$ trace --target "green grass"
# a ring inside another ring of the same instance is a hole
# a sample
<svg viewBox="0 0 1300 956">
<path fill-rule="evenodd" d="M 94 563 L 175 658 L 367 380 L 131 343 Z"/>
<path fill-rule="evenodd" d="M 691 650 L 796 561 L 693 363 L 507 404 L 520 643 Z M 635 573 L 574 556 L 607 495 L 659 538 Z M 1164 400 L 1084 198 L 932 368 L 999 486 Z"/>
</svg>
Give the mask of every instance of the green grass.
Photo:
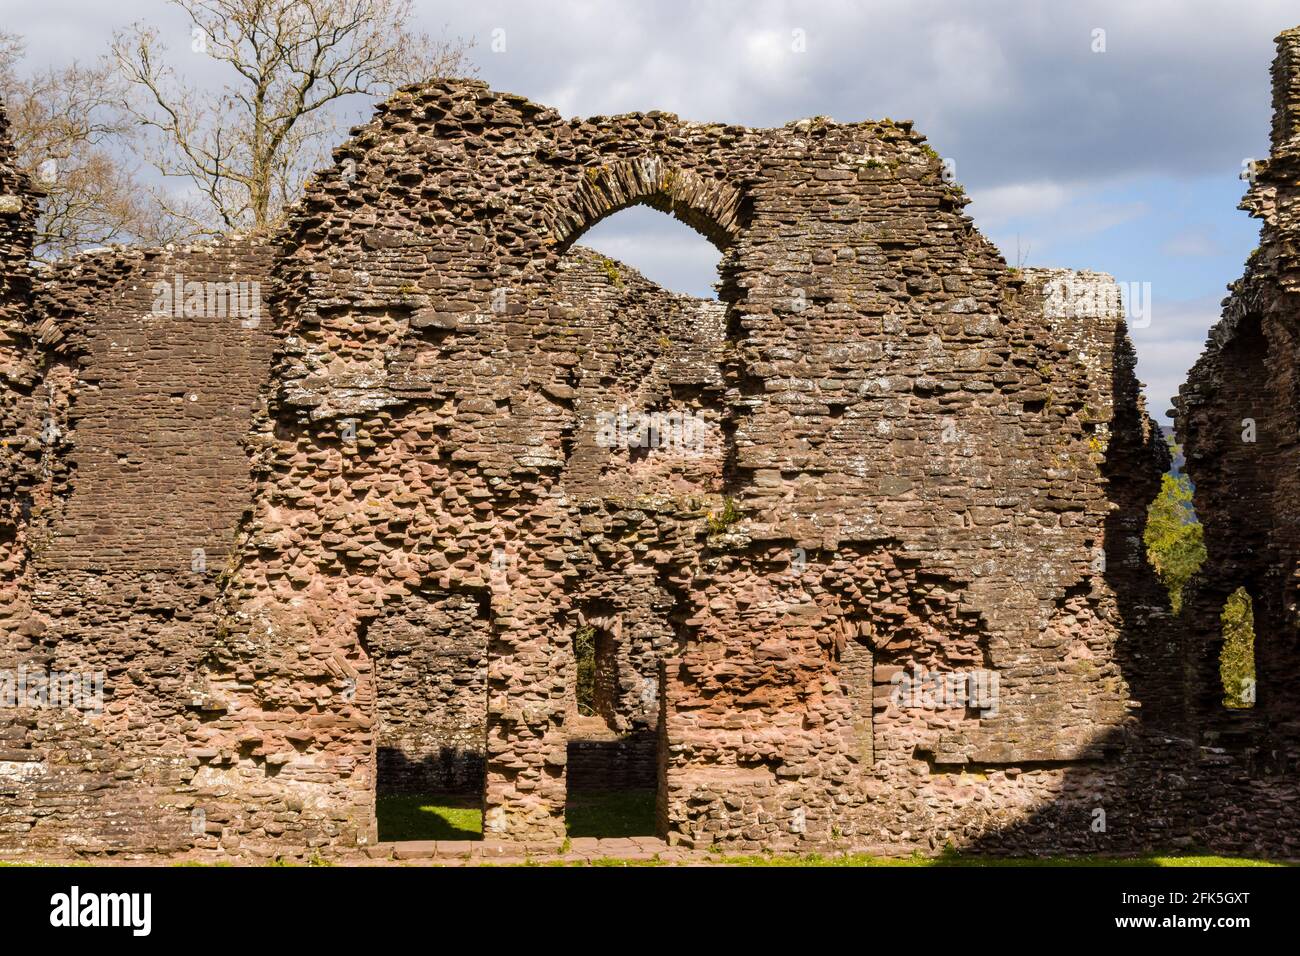
<svg viewBox="0 0 1300 956">
<path fill-rule="evenodd" d="M 901 858 L 854 854 L 831 856 L 816 854 L 795 855 L 791 854 L 711 855 L 706 862 L 716 866 L 783 867 L 1095 867 L 1278 867 L 1290 864 L 1261 860 L 1205 855 L 1114 857 L 1022 857 L 1010 858 L 964 857 L 959 854 L 949 853 L 933 858 L 916 855 Z M 531 861 L 523 865 L 554 866 L 656 867 L 670 865 L 661 860 L 623 860 L 615 858 L 601 858 L 588 861 L 575 860 Z"/>
<path fill-rule="evenodd" d="M 403 795 L 377 798 L 376 811 L 380 842 L 420 840 L 467 840 L 480 839 L 482 835 L 482 819 L 481 802 L 478 798 L 447 795 Z"/>
<path fill-rule="evenodd" d="M 612 837 L 655 836 L 655 791 L 580 791 L 569 795 L 565 813 L 567 835 L 572 838 L 589 837 Z"/>
<path fill-rule="evenodd" d="M 951 854 L 933 858 L 916 856 L 901 858 L 871 856 L 866 854 L 850 854 L 842 856 L 804 855 L 758 855 L 744 856 L 715 856 L 715 862 L 725 865 L 795 867 L 1098 867 L 1261 867 L 1282 866 L 1286 864 L 1268 861 L 1207 855 L 1115 857 L 1086 856 L 1082 857 L 965 857 Z"/>
<path fill-rule="evenodd" d="M 1289 864 L 1270 861 L 1209 855 L 1114 857 L 1022 857 L 1010 858 L 964 857 L 959 854 L 949 853 L 936 857 L 883 857 L 864 854 L 848 854 L 840 856 L 777 854 L 730 855 L 712 854 L 707 861 L 714 866 L 782 867 L 1099 867 L 1281 867 Z M 669 865 L 658 858 L 650 860 L 624 860 L 613 858 L 598 858 L 586 862 L 570 860 L 540 862 L 535 860 L 530 865 L 627 867 L 652 867 Z"/>
<path fill-rule="evenodd" d="M 482 820 L 479 798 L 447 795 L 403 795 L 378 798 L 376 809 L 380 842 L 415 840 L 473 840 L 482 837 Z M 566 810 L 566 829 L 569 837 L 604 837 L 653 836 L 655 832 L 655 795 L 653 791 L 589 791 L 570 794 Z"/>
<path fill-rule="evenodd" d="M 82 860 L 4 860 L 0 862 L 0 867 L 48 867 L 52 868 L 75 867 L 91 867 L 95 865 L 91 862 Z"/>
<path fill-rule="evenodd" d="M 715 865 L 777 867 L 1283 867 L 1290 864 L 1265 860 L 1219 856 L 1195 850 L 1184 854 L 1152 854 L 1116 857 L 1091 855 L 1087 856 L 1001 857 L 966 855 L 950 848 L 937 856 L 884 857 L 865 854 L 767 854 L 733 855 L 720 851 L 711 853 L 707 860 Z M 479 798 L 442 795 L 380 797 L 377 806 L 380 841 L 480 839 L 482 832 Z M 655 794 L 651 791 L 591 791 L 570 793 L 566 811 L 566 828 L 569 838 L 651 836 L 655 831 Z M 534 861 L 534 865 L 657 866 L 661 861 L 629 861 L 610 858 L 589 861 Z"/>
</svg>

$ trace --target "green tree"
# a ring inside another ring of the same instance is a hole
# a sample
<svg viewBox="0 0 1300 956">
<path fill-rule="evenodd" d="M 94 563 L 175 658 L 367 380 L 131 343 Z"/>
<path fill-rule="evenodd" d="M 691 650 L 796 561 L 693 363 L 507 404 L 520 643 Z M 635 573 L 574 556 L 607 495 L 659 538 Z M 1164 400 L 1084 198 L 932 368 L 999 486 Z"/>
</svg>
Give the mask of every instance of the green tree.
<svg viewBox="0 0 1300 956">
<path fill-rule="evenodd" d="M 595 627 L 589 625 L 580 625 L 574 633 L 574 650 L 577 668 L 576 685 L 576 695 L 579 715 L 592 716 L 596 713 L 595 702 L 596 652 Z"/>
<path fill-rule="evenodd" d="M 1224 641 L 1220 655 L 1220 674 L 1224 692 L 1224 705 L 1229 708 L 1244 709 L 1254 706 L 1255 686 L 1253 604 L 1249 593 L 1243 588 L 1238 588 L 1226 601 L 1221 617 L 1222 630 Z"/>
<path fill-rule="evenodd" d="M 1161 491 L 1148 510 L 1144 539 L 1149 559 L 1167 590 L 1175 613 L 1181 612 L 1183 587 L 1206 559 L 1202 525 L 1196 520 L 1192 502 L 1191 481 L 1185 476 L 1166 474 L 1162 478 Z"/>
</svg>

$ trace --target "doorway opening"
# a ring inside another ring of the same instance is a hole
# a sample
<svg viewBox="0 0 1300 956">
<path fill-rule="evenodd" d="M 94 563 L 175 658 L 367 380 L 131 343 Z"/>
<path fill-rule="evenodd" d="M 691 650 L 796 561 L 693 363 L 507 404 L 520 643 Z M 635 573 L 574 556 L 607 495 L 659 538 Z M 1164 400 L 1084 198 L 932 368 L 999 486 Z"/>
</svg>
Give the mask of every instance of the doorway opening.
<svg viewBox="0 0 1300 956">
<path fill-rule="evenodd" d="M 622 646 L 620 620 L 586 618 L 574 629 L 574 693 L 568 717 L 566 829 L 570 837 L 620 837 L 655 836 L 658 742 L 647 701 L 629 699 L 630 682 L 638 682 L 638 677 L 625 678 L 623 672 L 636 673 L 638 665 L 627 648 Z"/>
<path fill-rule="evenodd" d="M 481 840 L 484 778 L 484 728 L 487 706 L 487 647 L 490 625 L 487 595 L 467 593 L 411 594 L 398 606 L 369 625 L 365 637 L 375 676 L 375 802 L 379 842 Z"/>
</svg>

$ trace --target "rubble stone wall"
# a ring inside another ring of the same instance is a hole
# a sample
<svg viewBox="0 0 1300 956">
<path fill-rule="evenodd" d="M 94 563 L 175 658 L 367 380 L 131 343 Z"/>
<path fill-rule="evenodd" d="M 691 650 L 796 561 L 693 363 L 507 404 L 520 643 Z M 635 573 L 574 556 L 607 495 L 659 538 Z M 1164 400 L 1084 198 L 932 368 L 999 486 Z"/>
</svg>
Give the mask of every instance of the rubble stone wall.
<svg viewBox="0 0 1300 956">
<path fill-rule="evenodd" d="M 201 692 L 204 661 L 220 638 L 215 609 L 220 582 L 253 488 L 242 443 L 269 373 L 275 326 L 258 300 L 271 261 L 265 243 L 236 239 L 178 250 L 113 250 L 85 253 L 39 273 L 23 315 L 27 359 L 38 372 L 35 406 L 20 435 L 37 456 L 36 481 L 23 489 L 22 557 L 12 607 L 22 611 L 0 628 L 0 664 L 8 680 L 39 689 L 10 710 L 4 733 L 5 798 L 0 805 L 7 848 L 164 852 L 188 849 L 196 833 L 221 824 L 193 814 L 193 785 L 203 727 L 212 717 Z M 49 683 L 56 674 L 87 693 L 56 705 Z"/>
<path fill-rule="evenodd" d="M 618 441 L 618 431 L 663 430 L 661 449 L 681 436 L 674 430 L 693 404 L 673 397 L 718 384 L 716 351 L 721 343 L 722 306 L 661 290 L 632 269 L 582 247 L 574 247 L 559 265 L 558 289 L 590 341 L 583 381 L 573 389 L 572 404 L 589 425 L 571 449 L 571 491 L 616 534 L 632 516 L 629 504 L 640 496 L 687 492 L 706 475 L 720 473 L 719 456 L 706 454 L 708 439 L 672 455 L 667 468 L 655 449 Z M 411 594 L 368 625 L 365 638 L 374 661 L 377 687 L 378 792 L 454 791 L 480 794 L 484 787 L 490 594 L 485 586 L 458 591 L 453 578 L 451 590 Z M 662 594 L 648 581 L 629 587 L 625 563 L 601 559 L 620 550 L 614 543 L 593 540 L 569 623 L 603 628 L 613 653 L 599 671 L 606 714 L 592 722 L 578 720 L 575 676 L 566 670 L 565 702 L 570 752 L 583 762 L 586 786 L 601 789 L 654 784 L 654 746 L 645 744 L 657 722 L 658 663 L 673 637 Z M 510 559 L 503 546 L 487 556 L 490 574 L 505 574 Z M 680 432 L 693 441 L 714 424 L 690 422 Z M 598 441 L 601 422 L 611 434 Z M 619 521 L 606 515 L 623 512 Z"/>
<path fill-rule="evenodd" d="M 1294 833 L 1300 818 L 1295 798 L 1296 767 L 1300 765 L 1300 691 L 1290 677 L 1300 665 L 1298 599 L 1300 595 L 1300 346 L 1300 251 L 1300 28 L 1279 35 L 1273 70 L 1273 118 L 1270 155 L 1253 163 L 1248 191 L 1240 207 L 1262 221 L 1259 246 L 1249 257 L 1243 277 L 1230 286 L 1220 322 L 1212 328 L 1203 354 L 1191 371 L 1176 403 L 1177 425 L 1195 488 L 1195 507 L 1204 527 L 1208 557 L 1186 597 L 1187 659 L 1190 688 L 1188 714 L 1205 762 L 1217 768 L 1204 832 L 1224 847 L 1294 845 L 1294 840 L 1277 835 Z M 1219 662 L 1223 641 L 1219 617 L 1228 595 L 1243 586 L 1253 599 L 1256 705 L 1240 711 L 1224 707 Z"/>
<path fill-rule="evenodd" d="M 104 710 L 9 708 L 0 735 L 0 849 L 4 852 L 192 852 L 207 856 L 346 855 L 376 840 L 376 793 L 453 789 L 483 793 L 485 832 L 508 841 L 559 841 L 570 788 L 656 784 L 659 834 L 675 844 L 746 849 L 846 845 L 878 848 L 1087 851 L 1255 842 L 1276 826 L 1291 790 L 1268 781 L 1263 816 L 1251 816 L 1197 715 L 1204 675 L 1188 663 L 1191 626 L 1174 619 L 1141 548 L 1144 516 L 1168 457 L 1142 405 L 1116 286 L 1099 273 L 1012 269 L 974 227 L 940 157 L 908 123 L 806 120 L 767 130 L 684 121 L 664 112 L 580 120 L 471 81 L 403 88 L 334 155 L 275 237 L 176 250 L 120 250 L 80 255 L 30 283 L 31 187 L 0 162 L 0 232 L 0 356 L 7 444 L 0 478 L 12 502 L 0 517 L 0 667 L 104 672 Z M 577 244 L 591 225 L 638 202 L 675 216 L 713 241 L 722 256 L 717 302 L 673 294 Z M 156 300 L 178 276 L 206 283 L 259 282 L 260 317 L 177 313 Z M 581 627 L 597 634 L 597 713 L 578 712 L 574 636 Z M 1263 581 L 1257 541 L 1283 547 L 1261 516 L 1246 547 L 1210 544 Z M 1197 505 L 1229 507 L 1231 479 L 1207 478 Z M 1239 824 L 1201 798 L 1229 790 Z"/>
<path fill-rule="evenodd" d="M 1143 575 L 1137 517 L 1112 534 L 1117 507 L 1105 470 L 1112 445 L 1159 473 L 1158 449 L 1138 405 L 1117 302 L 1106 308 L 1045 307 L 1046 278 L 1012 271 L 960 212 L 966 198 L 943 178 L 941 160 L 907 124 L 806 121 L 771 131 L 688 123 L 663 113 L 580 121 L 470 82 L 403 90 L 342 150 L 293 215 L 277 268 L 276 306 L 286 325 L 267 418 L 255 429 L 257 485 L 247 541 L 229 593 L 232 635 L 219 683 L 229 713 L 246 724 L 278 706 L 321 728 L 306 741 L 268 732 L 259 747 L 283 762 L 265 786 L 279 795 L 314 786 L 329 798 L 300 817 L 333 845 L 366 838 L 373 781 L 375 658 L 363 634 L 416 592 L 461 588 L 483 593 L 488 613 L 485 820 L 487 832 L 522 841 L 561 836 L 572 708 L 572 631 L 586 621 L 617 635 L 628 656 L 620 680 L 647 703 L 629 722 L 660 726 L 662 831 L 675 842 L 778 846 L 866 832 L 906 845 L 932 836 L 907 824 L 922 806 L 928 822 L 963 835 L 985 827 L 987 810 L 954 802 L 952 780 L 964 767 L 1045 766 L 1040 793 L 1070 765 L 1104 759 L 1097 741 L 1125 727 L 1130 696 L 1114 655 L 1124 621 L 1115 580 Z M 562 288 L 565 253 L 592 223 L 638 201 L 674 214 L 702 232 L 722 250 L 721 317 L 693 323 L 684 340 L 671 329 L 619 338 Z M 838 680 L 838 647 L 849 639 L 873 645 L 882 691 L 894 666 L 998 672 L 1000 712 L 880 713 L 873 774 L 857 766 L 861 722 Z M 601 442 L 599 413 L 624 407 L 689 413 L 701 422 L 695 454 Z"/>
<path fill-rule="evenodd" d="M 28 177 L 18 168 L 5 112 L 0 103 L 0 392 L 6 399 L 0 407 L 0 517 L 0 589 L 8 588 L 21 568 L 24 555 L 25 501 L 29 501 L 39 478 L 39 440 L 32 424 L 40 398 L 36 393 L 39 374 L 32 345 L 33 328 L 30 323 L 31 256 L 39 197 Z M 10 612 L 15 598 L 0 590 L 0 615 Z"/>
</svg>

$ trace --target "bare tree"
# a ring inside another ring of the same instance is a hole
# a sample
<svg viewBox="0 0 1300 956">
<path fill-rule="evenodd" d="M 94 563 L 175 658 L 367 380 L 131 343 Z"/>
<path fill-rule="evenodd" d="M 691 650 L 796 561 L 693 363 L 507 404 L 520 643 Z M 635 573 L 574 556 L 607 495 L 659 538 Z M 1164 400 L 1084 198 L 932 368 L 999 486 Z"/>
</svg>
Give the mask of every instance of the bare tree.
<svg viewBox="0 0 1300 956">
<path fill-rule="evenodd" d="M 191 52 L 212 58 L 224 67 L 226 81 L 219 91 L 209 92 L 181 78 L 165 60 L 166 53 L 156 29 L 139 24 L 114 36 L 113 52 L 120 69 L 137 93 L 132 106 L 138 120 L 158 137 L 155 165 L 164 176 L 188 180 L 190 203 L 179 206 L 173 196 L 159 195 L 159 203 L 196 232 L 209 234 L 274 226 L 286 206 L 297 198 L 308 175 L 322 164 L 349 97 L 363 97 L 368 102 L 408 82 L 473 73 L 465 41 L 434 40 L 412 29 L 411 0 L 169 0 L 192 20 Z"/>
<path fill-rule="evenodd" d="M 86 247 L 126 241 L 164 241 L 170 237 L 164 217 L 138 186 L 134 167 L 126 159 L 138 124 L 121 107 L 126 87 L 107 59 L 85 67 L 79 64 L 24 73 L 18 69 L 24 52 L 23 40 L 15 34 L 0 32 L 0 96 L 9 119 L 18 164 L 45 193 L 37 223 L 35 258 L 46 261 Z"/>
</svg>

